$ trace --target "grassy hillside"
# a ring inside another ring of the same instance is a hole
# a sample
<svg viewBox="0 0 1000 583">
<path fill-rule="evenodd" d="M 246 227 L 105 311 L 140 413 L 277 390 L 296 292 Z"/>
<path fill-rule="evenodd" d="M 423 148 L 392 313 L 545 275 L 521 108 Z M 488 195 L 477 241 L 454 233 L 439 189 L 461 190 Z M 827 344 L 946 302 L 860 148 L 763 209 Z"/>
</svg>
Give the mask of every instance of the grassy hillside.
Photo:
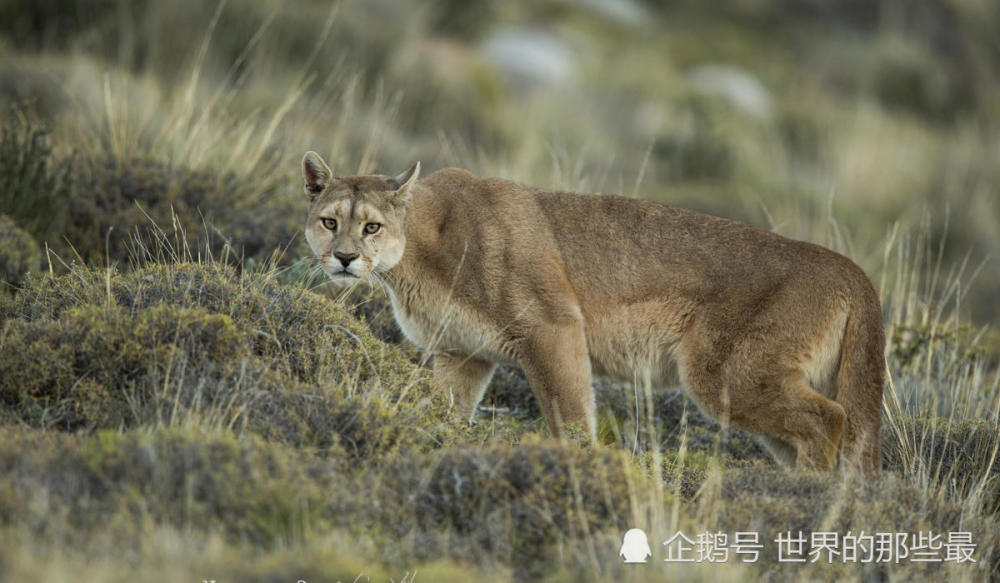
<svg viewBox="0 0 1000 583">
<path fill-rule="evenodd" d="M 877 580 L 985 581 L 1000 578 L 1000 338 L 997 334 L 1000 237 L 1000 8 L 990 2 L 630 1 L 438 2 L 149 2 L 0 0 L 0 581 L 448 581 Z M 734 218 L 845 253 L 867 270 L 881 295 L 888 335 L 882 476 L 871 482 L 840 476 L 791 474 L 778 468 L 748 435 L 707 421 L 683 395 L 659 388 L 598 382 L 599 447 L 551 441 L 523 375 L 513 369 L 499 370 L 471 429 L 448 424 L 449 396 L 432 384 L 424 356 L 403 341 L 379 290 L 328 288 L 313 268 L 300 232 L 305 210 L 298 163 L 307 148 L 321 152 L 337 173 L 397 172 L 418 159 L 428 171 L 453 165 L 542 187 L 621 193 Z M 776 538 L 802 532 L 868 533 L 970 533 L 975 562 L 855 561 L 779 562 Z M 764 546 L 756 562 L 665 563 L 663 542 L 680 530 L 687 534 L 756 532 Z M 645 529 L 654 555 L 646 565 L 625 565 L 618 555 L 626 529 Z"/>
</svg>

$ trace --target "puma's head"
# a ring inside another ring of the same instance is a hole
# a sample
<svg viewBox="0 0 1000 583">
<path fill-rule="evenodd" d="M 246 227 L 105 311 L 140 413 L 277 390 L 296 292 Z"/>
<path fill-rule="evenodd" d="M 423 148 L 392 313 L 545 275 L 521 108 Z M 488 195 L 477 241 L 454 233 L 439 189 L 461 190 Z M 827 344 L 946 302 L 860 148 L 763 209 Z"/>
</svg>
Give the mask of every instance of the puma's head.
<svg viewBox="0 0 1000 583">
<path fill-rule="evenodd" d="M 318 154 L 309 150 L 303 158 L 305 190 L 310 206 L 305 230 L 306 238 L 317 260 L 333 282 L 339 285 L 352 285 L 362 278 L 392 269 L 402 258 L 405 244 L 404 223 L 406 211 L 411 195 L 410 190 L 419 175 L 420 162 L 395 177 L 376 175 L 334 177 L 328 166 Z"/>
</svg>

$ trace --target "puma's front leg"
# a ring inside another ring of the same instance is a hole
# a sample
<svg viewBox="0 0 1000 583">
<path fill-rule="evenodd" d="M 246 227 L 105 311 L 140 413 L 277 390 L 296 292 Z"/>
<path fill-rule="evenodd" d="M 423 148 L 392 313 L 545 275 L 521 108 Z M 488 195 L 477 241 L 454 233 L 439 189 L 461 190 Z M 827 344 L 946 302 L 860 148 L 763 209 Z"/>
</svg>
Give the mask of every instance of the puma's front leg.
<svg viewBox="0 0 1000 583">
<path fill-rule="evenodd" d="M 476 408 L 483 395 L 495 368 L 494 363 L 466 356 L 438 353 L 434 355 L 433 372 L 434 379 L 440 387 L 450 392 L 453 404 L 452 413 L 457 420 L 466 423 L 470 423 L 475 414 Z"/>
<path fill-rule="evenodd" d="M 523 356 L 520 363 L 535 395 L 539 401 L 547 423 L 553 435 L 557 437 L 565 436 L 564 426 L 568 424 L 575 424 L 593 441 L 596 437 L 596 426 L 594 396 L 591 381 L 591 368 L 588 349 L 582 323 L 575 322 L 561 325 L 550 324 L 535 330 L 528 344 L 530 348 Z"/>
</svg>

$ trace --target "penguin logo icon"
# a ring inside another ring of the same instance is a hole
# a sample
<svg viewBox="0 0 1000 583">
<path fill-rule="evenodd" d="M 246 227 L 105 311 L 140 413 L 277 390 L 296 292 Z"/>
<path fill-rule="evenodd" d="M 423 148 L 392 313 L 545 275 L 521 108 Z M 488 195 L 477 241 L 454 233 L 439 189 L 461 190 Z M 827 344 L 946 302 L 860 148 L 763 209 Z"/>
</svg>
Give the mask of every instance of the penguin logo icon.
<svg viewBox="0 0 1000 583">
<path fill-rule="evenodd" d="M 646 563 L 651 554 L 646 533 L 640 529 L 636 528 L 630 530 L 625 533 L 619 555 L 623 558 L 625 563 Z"/>
</svg>

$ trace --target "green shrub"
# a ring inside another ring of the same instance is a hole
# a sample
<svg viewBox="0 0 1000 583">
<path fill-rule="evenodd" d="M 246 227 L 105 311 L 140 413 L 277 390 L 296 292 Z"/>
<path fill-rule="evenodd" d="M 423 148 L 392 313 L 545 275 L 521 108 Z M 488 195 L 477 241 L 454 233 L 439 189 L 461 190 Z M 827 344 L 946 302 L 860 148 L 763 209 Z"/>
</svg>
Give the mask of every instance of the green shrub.
<svg viewBox="0 0 1000 583">
<path fill-rule="evenodd" d="M 411 363 L 404 353 L 373 338 L 360 323 L 335 304 L 306 291 L 276 284 L 267 278 L 219 265 L 153 265 L 124 275 L 80 269 L 61 277 L 35 277 L 13 298 L 0 305 L 0 314 L 6 320 L 0 345 L 0 369 L 12 372 L 0 379 L 0 416 L 35 426 L 90 429 L 198 422 L 211 426 L 245 430 L 295 445 L 344 448 L 352 457 L 371 457 L 398 447 L 416 447 L 443 436 L 444 396 L 432 390 L 427 373 Z"/>
<path fill-rule="evenodd" d="M 515 447 L 453 448 L 418 458 L 395 459 L 379 474 L 393 478 L 375 480 L 382 485 L 374 492 L 377 521 L 389 539 L 410 541 L 415 558 L 446 557 L 466 561 L 497 561 L 513 567 L 516 577 L 538 577 L 553 568 L 555 545 L 578 541 L 605 530 L 623 532 L 632 518 L 631 505 L 636 484 L 620 451 L 586 449 L 572 443 L 532 442 Z"/>
<path fill-rule="evenodd" d="M 383 466 L 353 469 L 340 458 L 325 458 L 250 436 L 236 437 L 230 433 L 176 428 L 120 432 L 104 431 L 89 435 L 0 427 L 0 528 L 25 528 L 41 541 L 73 541 L 73 548 L 83 548 L 100 531 L 127 551 L 165 526 L 183 530 L 190 537 L 220 532 L 228 541 L 245 543 L 257 551 L 289 545 L 302 549 L 336 531 L 357 533 L 351 548 L 382 554 L 378 561 L 408 568 L 431 561 L 451 560 L 483 569 L 512 569 L 521 578 L 541 576 L 556 567 L 557 548 L 566 549 L 610 532 L 619 537 L 632 521 L 637 489 L 649 483 L 631 471 L 619 451 L 583 449 L 574 444 L 535 441 L 518 448 L 455 448 L 433 453 L 392 455 Z"/>
<path fill-rule="evenodd" d="M 164 238 L 184 257 L 225 256 L 234 261 L 250 257 L 262 259 L 287 246 L 300 230 L 301 212 L 299 201 L 262 173 L 244 176 L 178 167 L 156 160 L 144 158 L 54 158 L 45 126 L 9 119 L 0 132 L 0 208 L 39 241 L 44 241 L 68 259 L 78 255 L 89 264 L 164 259 L 148 251 Z"/>
<path fill-rule="evenodd" d="M 66 48 L 82 30 L 100 21 L 113 21 L 115 13 L 115 4 L 109 0 L 73 0 L 66 2 L 51 0 L 5 0 L 0 6 L 0 32 L 10 37 L 14 44 L 30 50 L 37 50 L 47 48 Z"/>
<path fill-rule="evenodd" d="M 946 60 L 920 44 L 891 38 L 876 49 L 872 62 L 871 78 L 875 95 L 880 102 L 890 107 L 894 107 L 933 121 L 951 121 L 957 116 L 972 109 L 975 104 L 976 94 L 975 77 L 970 71 L 967 63 L 956 59 Z"/>
<path fill-rule="evenodd" d="M 140 241 L 156 240 L 156 230 L 162 231 L 178 252 L 187 246 L 189 255 L 226 255 L 235 260 L 252 257 L 263 258 L 288 245 L 299 229 L 300 208 L 271 190 L 272 185 L 256 183 L 255 177 L 238 177 L 234 174 L 219 174 L 173 166 L 152 159 L 100 160 L 82 159 L 75 164 L 73 192 L 67 206 L 66 229 L 62 235 L 89 264 L 103 264 L 107 258 L 121 263 L 133 259 L 161 259 L 149 256 L 144 244 L 133 241 L 137 233 Z"/>
<path fill-rule="evenodd" d="M 36 544 L 17 546 L 19 530 L 0 532 L 0 539 L 11 542 L 7 545 L 0 543 L 0 559 L 5 567 L 5 574 L 10 581 L 99 581 L 103 583 L 131 583 L 138 580 L 149 583 L 201 582 L 208 577 L 229 583 L 263 583 L 308 581 L 327 582 L 402 582 L 423 581 L 439 583 L 498 583 L 510 581 L 508 577 L 447 562 L 411 564 L 391 569 L 372 561 L 366 554 L 358 551 L 358 539 L 347 533 L 324 533 L 302 544 L 284 545 L 266 550 L 237 542 L 224 542 L 213 536 L 200 536 L 189 531 L 178 532 L 165 528 L 147 535 L 145 548 L 136 553 L 123 553 L 121 544 L 102 544 L 88 541 L 70 546 L 62 544 Z"/>
<path fill-rule="evenodd" d="M 54 163 L 52 147 L 49 142 L 49 130 L 43 125 L 20 121 L 16 111 L 6 118 L 0 131 L 0 209 L 18 225 L 40 241 L 58 236 L 62 228 L 66 202 L 69 198 L 71 179 L 68 166 Z"/>
<path fill-rule="evenodd" d="M 951 580 L 948 575 L 962 575 L 963 580 L 977 580 L 990 572 L 1000 572 L 1000 558 L 993 552 L 999 536 L 991 518 L 972 511 L 958 499 L 939 495 L 913 483 L 909 477 L 887 473 L 875 480 L 848 478 L 830 479 L 829 475 L 792 473 L 754 463 L 742 468 L 726 470 L 722 478 L 717 529 L 723 532 L 748 531 L 759 533 L 765 549 L 758 564 L 763 578 L 792 576 L 795 580 L 840 579 L 856 578 L 860 572 L 868 573 L 871 566 L 886 569 L 885 565 L 864 565 L 860 563 L 800 565 L 798 573 L 787 573 L 788 569 L 796 567 L 778 561 L 775 539 L 779 534 L 822 531 L 854 534 L 884 532 L 913 534 L 930 530 L 946 539 L 949 532 L 971 532 L 978 549 L 975 554 L 977 562 L 957 564 L 912 562 L 912 557 L 890 567 L 893 573 L 907 580 Z"/>
<path fill-rule="evenodd" d="M 329 368 L 343 368 L 348 362 L 357 368 L 357 378 L 390 384 L 408 378 L 414 368 L 407 362 L 397 362 L 398 349 L 379 342 L 355 319 L 342 308 L 315 294 L 273 282 L 268 276 L 244 272 L 219 264 L 182 263 L 149 265 L 127 273 L 111 272 L 109 277 L 104 270 L 79 269 L 66 276 L 38 278 L 3 309 L 3 317 L 28 320 L 57 319 L 72 306 L 109 304 L 121 306 L 132 316 L 161 304 L 167 304 L 183 308 L 203 308 L 211 313 L 226 315 L 254 338 L 250 343 L 255 354 L 270 359 L 270 365 L 305 382 L 330 383 Z"/>
<path fill-rule="evenodd" d="M 654 168 L 662 168 L 663 178 L 671 183 L 686 182 L 724 182 L 730 179 L 736 171 L 737 157 L 732 145 L 719 128 L 725 123 L 711 101 L 696 97 L 690 97 L 682 104 L 673 128 L 659 136 L 652 145 L 651 155 L 655 163 Z"/>
<path fill-rule="evenodd" d="M 305 456 L 293 449 L 247 436 L 238 440 L 231 435 L 165 430 L 120 433 L 108 431 L 89 436 L 1 428 L 4 446 L 0 454 L 0 524 L 24 524 L 36 530 L 69 534 L 110 529 L 125 538 L 141 533 L 147 522 L 206 532 L 217 532 L 258 545 L 270 545 L 301 536 L 310 525 L 320 527 L 339 502 L 326 494 L 343 481 L 334 464 Z"/>
<path fill-rule="evenodd" d="M 42 262 L 42 253 L 36 241 L 26 232 L 17 226 L 11 218 L 5 215 L 0 215 L 0 284 L 5 282 L 13 286 L 18 287 L 28 272 L 35 272 L 41 268 Z"/>
<path fill-rule="evenodd" d="M 63 79 L 49 71 L 43 70 L 29 61 L 9 57 L 0 42 L 0 53 L 4 58 L 4 62 L 0 63 L 0 109 L 8 109 L 12 107 L 25 106 L 42 119 L 53 120 L 57 114 L 63 111 L 70 102 L 63 86 Z"/>
</svg>

